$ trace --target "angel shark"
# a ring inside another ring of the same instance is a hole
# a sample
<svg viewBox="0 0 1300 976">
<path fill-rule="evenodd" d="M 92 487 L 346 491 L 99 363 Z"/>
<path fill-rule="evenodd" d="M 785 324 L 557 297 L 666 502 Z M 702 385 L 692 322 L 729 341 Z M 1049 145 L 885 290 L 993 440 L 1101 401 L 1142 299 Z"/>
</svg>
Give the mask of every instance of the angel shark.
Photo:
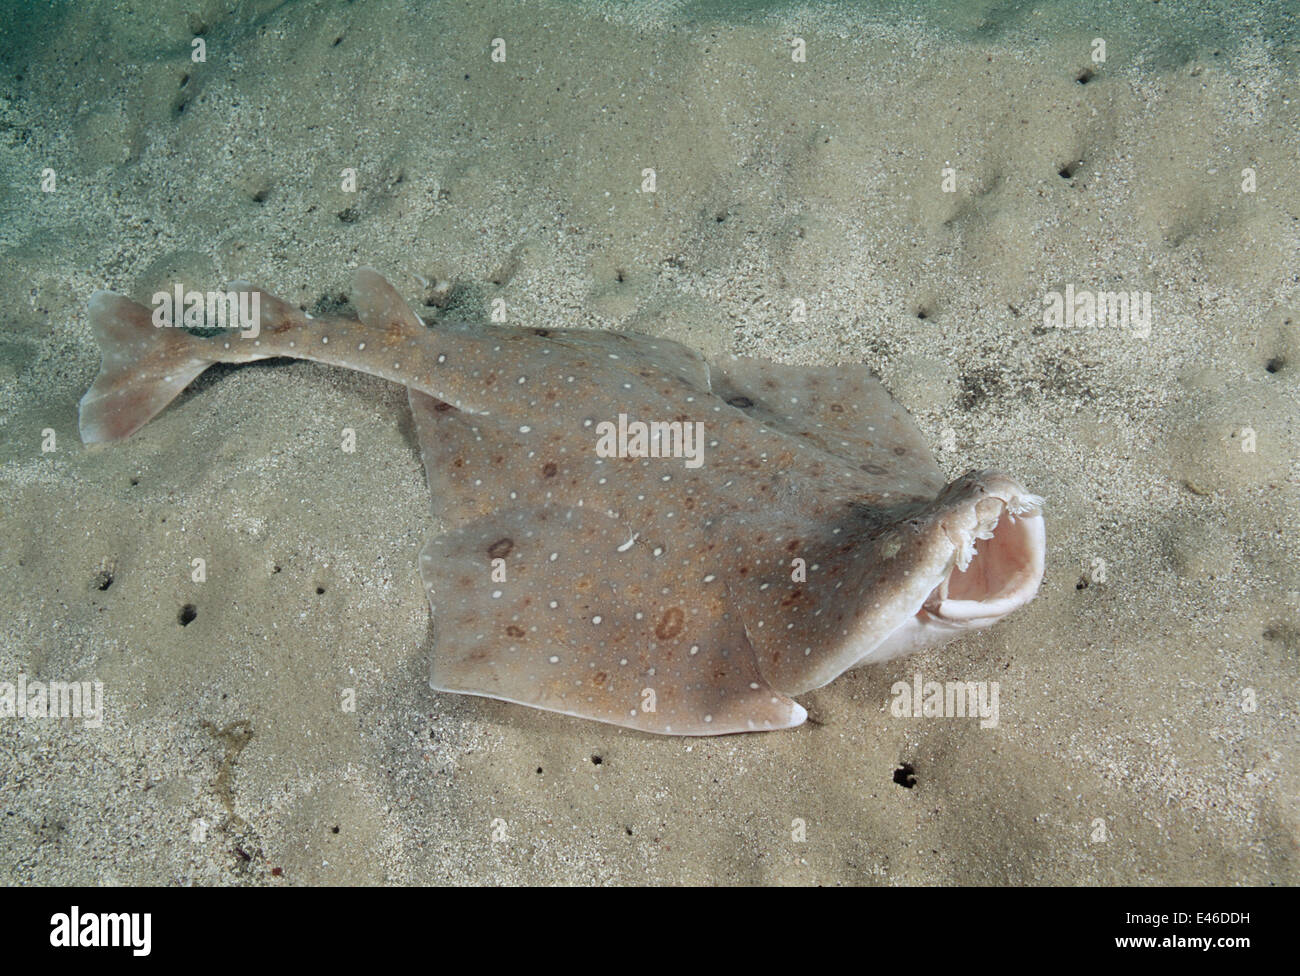
<svg viewBox="0 0 1300 976">
<path fill-rule="evenodd" d="M 291 356 L 359 370 L 405 386 L 432 497 L 436 528 L 418 560 L 433 616 L 432 688 L 485 696 L 655 733 L 701 735 L 780 729 L 801 725 L 807 713 L 793 697 L 826 684 L 851 667 L 886 660 L 990 625 L 1034 598 L 1044 571 L 1045 534 L 1040 500 L 1003 473 L 975 470 L 948 484 L 909 416 L 863 366 L 806 367 L 733 357 L 712 364 L 676 341 L 609 332 L 439 323 L 429 328 L 378 273 L 364 268 L 356 273 L 352 300 L 360 318 L 316 318 L 252 286 L 236 284 L 257 311 L 256 328 L 204 337 L 156 324 L 157 312 L 113 293 L 97 292 L 89 303 L 90 322 L 103 354 L 100 372 L 80 403 L 80 432 L 86 444 L 126 439 L 157 414 L 209 365 Z"/>
</svg>

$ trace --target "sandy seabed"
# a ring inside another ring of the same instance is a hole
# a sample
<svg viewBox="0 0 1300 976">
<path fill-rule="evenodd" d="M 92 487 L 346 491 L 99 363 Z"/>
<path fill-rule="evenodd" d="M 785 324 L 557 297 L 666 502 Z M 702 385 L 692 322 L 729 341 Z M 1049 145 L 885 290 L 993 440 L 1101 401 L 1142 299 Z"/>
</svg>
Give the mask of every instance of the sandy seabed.
<svg viewBox="0 0 1300 976">
<path fill-rule="evenodd" d="M 1300 31 L 1285 5 L 1265 3 L 1068 3 L 857 4 L 199 2 L 15 7 L 0 17 L 0 569 L 0 681 L 101 681 L 104 722 L 0 717 L 0 879 L 9 884 L 622 883 L 821 884 L 1297 884 L 1298 801 L 1297 330 L 1300 325 Z M 791 732 L 692 740 L 653 736 L 427 688 L 431 620 L 415 562 L 430 526 L 428 491 L 401 387 L 301 361 L 214 368 L 131 441 L 87 450 L 77 436 L 77 403 L 99 366 L 85 302 L 100 287 L 143 299 L 179 280 L 201 289 L 244 277 L 310 310 L 344 310 L 351 268 L 379 267 L 429 320 L 484 320 L 498 298 L 515 325 L 636 331 L 675 339 L 714 357 L 733 351 L 802 364 L 868 363 L 913 415 L 947 474 L 1001 467 L 1047 500 L 1049 559 L 1041 596 L 998 626 L 939 650 L 852 672 L 801 698 L 813 721 Z M 892 685 L 923 679 L 999 682 L 999 723 L 894 716 Z M 1064 290 L 1150 293 L 1148 326 L 1054 328 L 1043 311 Z M 338 450 L 343 427 L 359 432 L 354 455 Z"/>
</svg>

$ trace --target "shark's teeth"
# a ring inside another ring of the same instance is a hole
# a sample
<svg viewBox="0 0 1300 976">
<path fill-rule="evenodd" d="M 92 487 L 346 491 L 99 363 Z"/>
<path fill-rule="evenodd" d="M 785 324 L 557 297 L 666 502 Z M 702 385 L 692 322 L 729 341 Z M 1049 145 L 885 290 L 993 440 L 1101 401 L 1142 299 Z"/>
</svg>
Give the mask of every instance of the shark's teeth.
<svg viewBox="0 0 1300 976">
<path fill-rule="evenodd" d="M 956 562 L 957 570 L 965 572 L 976 555 L 978 539 L 992 538 L 992 532 L 984 533 L 978 532 L 974 533 L 962 533 L 961 549 Z"/>
<path fill-rule="evenodd" d="M 1043 497 L 1032 494 L 1026 493 L 1012 498 L 1005 503 L 1007 511 L 1012 515 L 1040 513 L 1044 502 Z"/>
<path fill-rule="evenodd" d="M 995 516 L 984 524 L 978 525 L 972 530 L 961 531 L 956 562 L 956 569 L 961 572 L 966 572 L 977 553 L 977 543 L 993 539 L 999 518 L 1003 510 L 1014 522 L 1014 516 L 1020 514 L 1036 514 L 1040 511 L 1043 500 L 1040 496 L 1029 494 L 1023 494 L 1004 501 L 1002 510 Z"/>
<path fill-rule="evenodd" d="M 977 542 L 994 538 L 994 531 L 995 523 L 993 527 L 977 529 L 973 532 L 962 533 L 961 548 L 956 563 L 957 569 L 962 572 L 966 571 L 977 553 Z"/>
</svg>

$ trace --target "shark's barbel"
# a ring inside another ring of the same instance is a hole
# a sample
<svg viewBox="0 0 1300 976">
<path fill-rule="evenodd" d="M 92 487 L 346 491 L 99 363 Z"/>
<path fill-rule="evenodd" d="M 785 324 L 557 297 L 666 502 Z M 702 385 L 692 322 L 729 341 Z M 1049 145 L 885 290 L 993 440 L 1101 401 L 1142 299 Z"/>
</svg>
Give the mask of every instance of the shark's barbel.
<svg viewBox="0 0 1300 976">
<path fill-rule="evenodd" d="M 89 317 L 103 354 L 100 373 L 81 401 L 80 430 L 86 443 L 123 440 L 148 422 L 210 364 L 285 356 L 319 361 L 377 375 L 406 387 L 440 528 L 421 552 L 420 564 L 435 622 L 431 684 L 435 689 L 491 697 L 652 732 L 693 735 L 785 728 L 802 724 L 807 712 L 791 697 L 821 686 L 853 666 L 880 661 L 992 624 L 1034 597 L 1044 570 L 1045 535 L 1040 501 L 1002 473 L 972 472 L 947 485 L 920 433 L 875 377 L 861 366 L 803 367 L 732 357 L 713 365 L 677 342 L 634 335 L 460 324 L 426 327 L 381 275 L 364 268 L 356 274 L 352 300 L 361 318 L 315 318 L 260 290 L 258 328 L 204 338 L 155 324 L 150 309 L 107 291 L 92 296 Z M 700 436 L 698 465 L 672 458 L 672 437 L 686 428 Z M 626 436 L 629 416 L 655 434 L 654 450 L 638 450 Z M 617 423 L 626 457 L 598 449 L 599 431 Z"/>
</svg>

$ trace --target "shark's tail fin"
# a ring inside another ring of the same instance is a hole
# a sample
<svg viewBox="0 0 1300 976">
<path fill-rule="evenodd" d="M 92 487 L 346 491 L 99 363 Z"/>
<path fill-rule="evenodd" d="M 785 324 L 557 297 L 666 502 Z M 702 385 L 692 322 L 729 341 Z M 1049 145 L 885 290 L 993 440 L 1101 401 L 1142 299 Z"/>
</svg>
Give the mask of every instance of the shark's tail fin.
<svg viewBox="0 0 1300 976">
<path fill-rule="evenodd" d="M 203 339 L 176 328 L 154 326 L 151 310 L 122 296 L 98 290 L 89 301 L 90 321 L 103 358 L 96 380 L 80 401 L 79 424 L 82 441 L 88 443 L 120 440 L 130 436 L 164 408 L 208 366 L 219 358 L 212 354 L 211 346 Z"/>
</svg>

